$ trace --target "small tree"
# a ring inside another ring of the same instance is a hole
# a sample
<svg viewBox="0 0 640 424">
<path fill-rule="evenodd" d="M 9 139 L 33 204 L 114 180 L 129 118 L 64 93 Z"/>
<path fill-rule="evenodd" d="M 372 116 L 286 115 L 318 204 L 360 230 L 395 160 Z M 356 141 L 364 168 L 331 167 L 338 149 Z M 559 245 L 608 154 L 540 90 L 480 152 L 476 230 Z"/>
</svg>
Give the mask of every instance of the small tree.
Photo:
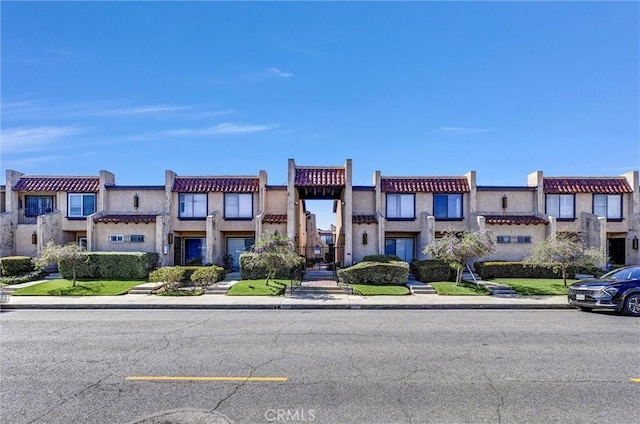
<svg viewBox="0 0 640 424">
<path fill-rule="evenodd" d="M 565 288 L 567 284 L 569 269 L 573 267 L 577 268 L 594 266 L 598 266 L 605 263 L 607 259 L 606 255 L 596 249 L 586 247 L 581 240 L 569 238 L 556 237 L 537 243 L 534 247 L 531 254 L 523 261 L 527 264 L 541 266 L 552 268 L 554 272 L 561 272 Z"/>
<path fill-rule="evenodd" d="M 76 287 L 76 275 L 79 265 L 89 259 L 84 253 L 84 248 L 80 245 L 76 243 L 70 243 L 63 246 L 54 244 L 53 241 L 49 241 L 43 250 L 41 257 L 37 259 L 38 264 L 42 267 L 55 263 L 65 262 L 72 270 L 73 287 Z"/>
<path fill-rule="evenodd" d="M 448 232 L 441 238 L 435 240 L 424 249 L 422 253 L 431 255 L 435 259 L 441 260 L 446 263 L 451 267 L 456 270 L 456 284 L 460 285 L 464 268 L 469 260 L 490 254 L 494 250 L 494 246 L 491 236 L 484 232 L 464 230 L 457 232 Z"/>
<path fill-rule="evenodd" d="M 253 247 L 253 251 L 257 254 L 256 261 L 267 269 L 267 285 L 270 279 L 274 278 L 282 268 L 292 268 L 299 264 L 299 255 L 295 252 L 292 241 L 283 235 L 275 233 L 270 236 L 258 239 Z"/>
</svg>

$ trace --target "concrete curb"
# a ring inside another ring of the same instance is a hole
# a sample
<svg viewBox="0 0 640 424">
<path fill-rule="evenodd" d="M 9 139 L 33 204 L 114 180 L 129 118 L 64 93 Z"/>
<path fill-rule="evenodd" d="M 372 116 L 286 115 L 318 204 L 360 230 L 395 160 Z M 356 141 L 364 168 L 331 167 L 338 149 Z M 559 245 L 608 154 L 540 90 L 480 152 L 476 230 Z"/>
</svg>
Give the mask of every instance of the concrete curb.
<svg viewBox="0 0 640 424">
<path fill-rule="evenodd" d="M 346 310 L 483 310 L 504 310 L 508 309 L 519 310 L 542 310 L 577 309 L 569 305 L 555 304 L 321 304 L 205 304 L 7 304 L 0 307 L 0 311 L 5 310 L 25 310 L 29 309 L 38 310 L 119 310 L 164 310 L 168 309 L 199 310 L 209 309 L 214 310 L 329 310 L 335 309 Z"/>
</svg>

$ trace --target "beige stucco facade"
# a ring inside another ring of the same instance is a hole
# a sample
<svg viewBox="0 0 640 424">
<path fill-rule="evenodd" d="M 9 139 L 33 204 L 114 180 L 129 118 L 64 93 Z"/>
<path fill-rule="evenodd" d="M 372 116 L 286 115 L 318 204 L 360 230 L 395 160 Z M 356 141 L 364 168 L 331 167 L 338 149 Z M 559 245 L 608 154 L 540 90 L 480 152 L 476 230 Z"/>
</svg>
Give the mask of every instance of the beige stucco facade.
<svg viewBox="0 0 640 424">
<path fill-rule="evenodd" d="M 87 249 L 95 251 L 153 251 L 159 253 L 163 266 L 185 262 L 195 249 L 202 253 L 202 262 L 222 264 L 224 255 L 228 253 L 231 239 L 235 246 L 276 232 L 285 234 L 296 242 L 301 255 L 308 246 L 325 246 L 318 237 L 313 211 L 307 210 L 305 199 L 330 199 L 334 201 L 336 261 L 343 265 L 359 262 L 366 255 L 384 253 L 400 242 L 407 260 L 427 258 L 422 253 L 423 248 L 445 232 L 466 229 L 489 231 L 496 240 L 501 239 L 490 259 L 519 260 L 529 254 L 534 244 L 560 232 L 580 233 L 588 245 L 617 256 L 617 260 L 630 264 L 640 263 L 640 255 L 634 240 L 640 237 L 640 196 L 637 171 L 614 177 L 546 177 L 541 170 L 527 175 L 525 186 L 477 186 L 475 171 L 455 177 L 388 177 L 376 170 L 370 186 L 353 186 L 351 159 L 338 166 L 299 166 L 291 158 L 288 163 L 289 178 L 286 185 L 270 186 L 265 170 L 249 176 L 180 176 L 171 171 L 165 171 L 164 184 L 155 186 L 118 186 L 112 173 L 102 170 L 94 176 L 29 176 L 16 171 L 7 171 L 6 184 L 0 192 L 3 207 L 0 213 L 0 255 L 37 255 L 49 240 L 59 243 L 86 241 Z M 600 191 L 621 196 L 621 219 L 610 219 L 594 215 L 594 195 Z M 574 216 L 570 219 L 558 219 L 547 213 L 548 193 L 568 193 L 573 198 Z M 69 195 L 88 192 L 95 197 L 95 209 L 90 216 L 69 217 Z M 206 211 L 195 217 L 180 216 L 180 193 L 194 193 L 206 196 Z M 251 199 L 251 215 L 238 218 L 225 216 L 225 195 L 236 193 Z M 399 219 L 388 211 L 388 197 L 391 193 L 413 196 L 413 212 Z M 437 195 L 461 197 L 460 213 L 444 219 L 436 213 Z M 28 196 L 51 197 L 53 208 L 26 220 L 24 210 Z M 72 190 L 78 183 L 85 191 L 90 185 L 92 192 Z"/>
</svg>

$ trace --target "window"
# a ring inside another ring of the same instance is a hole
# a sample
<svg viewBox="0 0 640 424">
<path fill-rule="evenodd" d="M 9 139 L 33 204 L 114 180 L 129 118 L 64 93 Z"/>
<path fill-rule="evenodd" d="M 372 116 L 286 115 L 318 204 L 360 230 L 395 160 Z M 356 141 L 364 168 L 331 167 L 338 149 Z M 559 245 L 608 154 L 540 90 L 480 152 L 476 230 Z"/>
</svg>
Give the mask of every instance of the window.
<svg viewBox="0 0 640 424">
<path fill-rule="evenodd" d="M 512 243 L 523 244 L 531 244 L 532 240 L 531 236 L 509 236 L 503 235 L 501 236 L 497 236 L 497 243 L 500 244 L 508 244 Z"/>
<path fill-rule="evenodd" d="M 144 235 L 131 235 L 130 238 L 130 242 L 133 243 L 144 243 Z"/>
<path fill-rule="evenodd" d="M 68 217 L 85 217 L 94 214 L 96 210 L 95 205 L 95 194 L 68 194 Z"/>
<path fill-rule="evenodd" d="M 532 243 L 532 239 L 531 236 L 518 236 L 517 239 L 517 243 L 522 244 L 530 244 Z"/>
<path fill-rule="evenodd" d="M 36 217 L 44 214 L 53 212 L 53 196 L 25 196 L 25 203 L 26 204 L 25 211 L 25 216 L 30 217 Z"/>
<path fill-rule="evenodd" d="M 247 193 L 239 194 L 237 193 L 225 193 L 225 211 L 224 215 L 225 219 L 253 219 L 253 193 Z"/>
<path fill-rule="evenodd" d="M 179 218 L 206 218 L 207 214 L 207 194 L 203 193 L 195 194 L 185 193 L 181 193 L 179 197 L 180 203 Z"/>
<path fill-rule="evenodd" d="M 415 219 L 415 194 L 386 194 L 386 209 L 387 219 Z"/>
<path fill-rule="evenodd" d="M 546 214 L 561 219 L 575 219 L 574 194 L 546 194 Z"/>
<path fill-rule="evenodd" d="M 598 194 L 594 194 L 593 199 L 593 214 L 613 220 L 618 220 L 622 219 L 622 195 L 618 194 L 614 195 Z"/>
<path fill-rule="evenodd" d="M 414 259 L 414 238 L 385 238 L 385 254 L 390 255 L 396 255 L 402 259 L 403 261 L 410 262 Z"/>
<path fill-rule="evenodd" d="M 462 210 L 462 194 L 434 194 L 434 215 L 436 219 L 463 219 Z"/>
<path fill-rule="evenodd" d="M 113 234 L 109 236 L 109 242 L 112 243 L 124 243 L 124 235 L 120 234 Z"/>
<path fill-rule="evenodd" d="M 511 237 L 509 236 L 497 236 L 497 243 L 502 244 L 512 243 L 511 242 Z"/>
</svg>

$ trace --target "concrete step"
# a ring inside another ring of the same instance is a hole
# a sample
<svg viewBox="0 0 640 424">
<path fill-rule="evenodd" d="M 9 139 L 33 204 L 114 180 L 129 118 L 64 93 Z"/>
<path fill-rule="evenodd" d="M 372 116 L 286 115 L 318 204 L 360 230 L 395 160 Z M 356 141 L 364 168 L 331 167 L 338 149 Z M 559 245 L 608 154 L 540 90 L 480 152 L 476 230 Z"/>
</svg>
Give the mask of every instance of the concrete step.
<svg viewBox="0 0 640 424">
<path fill-rule="evenodd" d="M 45 280 L 50 280 L 61 279 L 63 278 L 62 274 L 58 272 L 54 272 L 49 274 L 44 277 Z"/>
<path fill-rule="evenodd" d="M 211 286 L 206 288 L 205 294 L 220 295 L 226 295 L 226 294 L 230 287 L 223 287 Z"/>
<path fill-rule="evenodd" d="M 134 289 L 132 289 L 128 291 L 128 294 L 134 294 L 147 295 L 151 295 L 153 292 L 153 290 L 142 289 L 138 290 Z"/>
<path fill-rule="evenodd" d="M 291 286 L 287 286 L 285 291 L 285 295 L 302 296 L 315 296 L 330 295 L 345 294 L 345 290 L 341 287 L 335 286 L 330 287 L 314 286 L 307 286 L 301 285 L 301 286 L 294 287 L 293 293 L 291 290 Z"/>
<path fill-rule="evenodd" d="M 514 296 L 518 294 L 512 289 L 513 288 L 507 286 L 501 285 L 486 284 L 485 286 L 491 293 L 491 295 L 498 296 Z"/>
<path fill-rule="evenodd" d="M 437 294 L 436 290 L 431 286 L 429 285 L 426 285 L 422 286 L 410 286 L 409 288 L 412 294 L 416 295 L 425 294 Z"/>
<path fill-rule="evenodd" d="M 317 271 L 312 270 L 304 272 L 303 281 L 335 281 L 335 277 L 333 271 Z"/>
</svg>

